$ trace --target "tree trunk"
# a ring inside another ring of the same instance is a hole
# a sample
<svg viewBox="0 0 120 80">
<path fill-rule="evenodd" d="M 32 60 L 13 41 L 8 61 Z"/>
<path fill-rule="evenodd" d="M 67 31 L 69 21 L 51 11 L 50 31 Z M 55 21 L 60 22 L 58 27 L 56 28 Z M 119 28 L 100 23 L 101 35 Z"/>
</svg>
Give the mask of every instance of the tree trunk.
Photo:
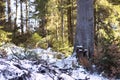
<svg viewBox="0 0 120 80">
<path fill-rule="evenodd" d="M 93 12 L 94 14 L 93 7 L 93 0 L 77 0 L 77 20 L 76 33 L 75 38 L 74 51 L 76 51 L 77 46 L 83 46 L 83 48 L 88 50 L 88 54 L 89 58 L 93 55 L 94 51 L 94 17 Z"/>
<path fill-rule="evenodd" d="M 7 30 L 11 29 L 12 25 L 11 27 L 11 0 L 7 0 L 8 10 L 8 25 Z"/>
<path fill-rule="evenodd" d="M 70 5 L 71 5 L 71 0 L 67 0 L 67 6 L 68 4 L 67 13 L 67 20 L 68 32 L 68 40 L 71 46 L 73 46 L 73 32 L 72 19 L 72 9 Z"/>
<path fill-rule="evenodd" d="M 63 7 L 61 9 L 61 32 L 62 36 L 61 34 L 62 40 L 63 45 L 64 43 L 64 12 Z M 64 2 L 62 1 L 64 0 L 61 0 L 61 6 L 63 6 Z"/>
<path fill-rule="evenodd" d="M 23 7 L 22 5 L 23 1 L 21 0 L 20 1 L 20 5 L 21 17 L 21 26 L 20 24 L 21 28 L 21 34 L 25 33 L 24 32 L 23 27 L 23 9 L 22 11 Z"/>
<path fill-rule="evenodd" d="M 42 37 L 46 37 L 47 33 L 47 27 L 45 26 L 46 24 L 46 20 L 44 16 L 43 19 L 42 17 L 40 22 L 39 20 L 39 26 L 38 30 L 37 30 L 40 36 Z"/>
<path fill-rule="evenodd" d="M 4 2 L 6 1 L 2 0 L 0 2 L 0 26 L 4 26 L 5 22 L 5 5 L 2 5 L 6 3 Z"/>
<path fill-rule="evenodd" d="M 17 14 L 18 6 L 18 0 L 16 0 L 16 12 L 14 25 L 13 36 L 13 38 L 15 38 L 17 30 L 17 16 L 18 12 Z"/>
<path fill-rule="evenodd" d="M 28 26 L 28 0 L 26 0 L 26 32 L 28 32 L 29 31 Z"/>
</svg>

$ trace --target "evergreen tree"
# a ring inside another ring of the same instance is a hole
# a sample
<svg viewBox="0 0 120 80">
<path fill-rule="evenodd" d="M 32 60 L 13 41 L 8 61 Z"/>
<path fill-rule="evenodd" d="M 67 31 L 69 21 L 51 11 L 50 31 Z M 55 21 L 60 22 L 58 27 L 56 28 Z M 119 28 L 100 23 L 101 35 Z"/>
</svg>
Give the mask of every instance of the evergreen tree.
<svg viewBox="0 0 120 80">
<path fill-rule="evenodd" d="M 23 25 L 24 27 L 23 22 L 23 0 L 20 0 L 20 6 L 21 18 L 21 23 L 20 27 L 21 29 L 21 33 L 24 34 L 24 32 L 23 27 L 24 29 Z"/>
<path fill-rule="evenodd" d="M 5 1 L 4 0 L 0 0 L 0 26 L 4 26 L 5 22 Z"/>
<path fill-rule="evenodd" d="M 26 32 L 30 31 L 29 30 L 28 25 L 28 21 L 29 13 L 28 15 L 29 9 L 27 8 L 29 8 L 28 4 L 29 6 L 29 0 L 27 0 L 25 1 L 26 9 Z"/>
<path fill-rule="evenodd" d="M 11 14 L 12 16 L 11 11 L 11 0 L 7 0 L 8 12 L 8 23 L 7 27 L 8 25 L 7 30 L 10 29 L 11 29 L 12 25 L 11 20 Z"/>
<path fill-rule="evenodd" d="M 36 4 L 35 8 L 37 13 L 34 15 L 38 18 L 39 22 L 39 26 L 38 31 L 40 35 L 40 36 L 45 37 L 46 35 L 46 26 L 45 26 L 47 22 L 46 18 L 47 10 L 47 6 L 48 0 L 36 0 L 34 3 Z"/>
<path fill-rule="evenodd" d="M 67 6 L 68 4 L 67 11 L 67 20 L 68 32 L 68 40 L 70 45 L 73 46 L 73 32 L 74 34 L 73 30 L 72 19 L 72 11 L 71 0 L 67 0 Z"/>
<path fill-rule="evenodd" d="M 18 13 L 18 0 L 15 0 L 15 5 L 16 9 L 15 14 L 14 26 L 13 33 L 13 40 L 16 36 L 16 33 L 18 29 L 17 27 L 17 23 Z"/>
<path fill-rule="evenodd" d="M 94 22 L 93 7 L 93 0 L 77 0 L 77 11 L 78 9 L 77 14 L 77 20 L 76 33 L 75 38 L 74 51 L 76 51 L 77 47 L 78 46 L 82 46 L 84 50 L 85 49 L 86 49 L 88 54 L 89 59 L 91 56 L 92 58 L 92 56 L 94 52 Z"/>
</svg>

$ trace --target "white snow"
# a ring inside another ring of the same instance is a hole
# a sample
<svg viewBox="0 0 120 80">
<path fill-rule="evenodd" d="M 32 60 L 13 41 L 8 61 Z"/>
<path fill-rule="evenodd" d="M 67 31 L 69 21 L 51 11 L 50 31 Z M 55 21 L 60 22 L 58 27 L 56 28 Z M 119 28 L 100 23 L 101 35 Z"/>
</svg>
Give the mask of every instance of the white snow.
<svg viewBox="0 0 120 80">
<path fill-rule="evenodd" d="M 65 75 L 64 73 L 59 76 L 61 77 L 65 80 L 73 80 L 75 79 L 71 77 L 66 74 Z"/>
<path fill-rule="evenodd" d="M 85 70 L 82 66 L 79 66 L 79 68 L 75 68 L 73 67 L 78 66 L 76 58 L 72 56 L 71 58 L 71 56 L 67 58 L 63 59 L 60 59 L 62 60 L 56 58 L 55 55 L 56 53 L 57 55 L 57 52 L 53 52 L 50 48 L 46 50 L 39 48 L 29 50 L 27 51 L 32 51 L 40 57 L 40 59 L 44 60 L 48 63 L 46 64 L 51 64 L 50 66 L 48 65 L 51 69 L 52 70 L 54 70 L 55 68 L 56 73 L 57 74 L 55 74 L 51 72 L 49 72 L 49 70 L 45 70 L 47 71 L 45 74 L 43 74 L 39 72 L 39 68 L 43 67 L 42 66 L 42 64 L 32 64 L 36 61 L 31 61 L 26 59 L 22 60 L 16 60 L 16 57 L 14 61 L 13 59 L 13 52 L 11 52 L 13 51 L 18 54 L 22 53 L 23 57 L 25 53 L 24 52 L 24 48 L 18 47 L 14 45 L 10 44 L 7 44 L 7 46 L 5 45 L 0 48 L 4 48 L 4 50 L 8 53 L 8 57 L 3 59 L 4 58 L 0 58 L 0 71 L 3 71 L 3 72 L 0 72 L 0 80 L 5 80 L 9 79 L 19 76 L 23 75 L 24 73 L 28 74 L 30 71 L 30 76 L 32 77 L 26 79 L 29 80 L 51 80 L 55 79 L 53 80 L 58 80 L 58 76 L 59 77 L 65 80 L 85 79 L 92 80 L 110 80 L 99 75 L 94 73 L 92 74 L 91 74 Z M 70 71 L 67 72 L 69 73 L 63 73 L 58 69 L 69 69 L 70 67 Z M 11 71 L 6 74 L 5 73 L 6 77 L 3 75 L 4 69 L 5 70 Z M 19 69 L 21 68 L 15 66 L 15 65 L 19 65 L 22 69 Z M 57 66 L 57 68 L 53 67 L 51 66 Z M 10 50 L 12 49 L 12 51 Z M 7 77 L 7 79 L 5 78 Z M 11 72 L 13 73 L 10 73 Z"/>
</svg>

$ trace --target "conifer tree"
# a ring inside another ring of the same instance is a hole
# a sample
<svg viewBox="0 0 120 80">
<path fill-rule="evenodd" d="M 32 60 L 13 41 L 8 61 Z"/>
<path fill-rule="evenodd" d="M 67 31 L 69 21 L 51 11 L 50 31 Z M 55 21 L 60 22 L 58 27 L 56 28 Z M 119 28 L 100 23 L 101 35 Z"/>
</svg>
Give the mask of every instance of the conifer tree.
<svg viewBox="0 0 120 80">
<path fill-rule="evenodd" d="M 91 57 L 93 55 L 94 51 L 94 22 L 93 7 L 93 0 L 77 0 L 77 21 L 76 32 L 75 39 L 74 50 L 76 51 L 77 46 L 81 46 L 85 49 L 87 49 L 88 53 L 88 57 Z"/>
<path fill-rule="evenodd" d="M 4 26 L 5 22 L 5 1 L 4 0 L 0 0 L 0 26 Z"/>
</svg>

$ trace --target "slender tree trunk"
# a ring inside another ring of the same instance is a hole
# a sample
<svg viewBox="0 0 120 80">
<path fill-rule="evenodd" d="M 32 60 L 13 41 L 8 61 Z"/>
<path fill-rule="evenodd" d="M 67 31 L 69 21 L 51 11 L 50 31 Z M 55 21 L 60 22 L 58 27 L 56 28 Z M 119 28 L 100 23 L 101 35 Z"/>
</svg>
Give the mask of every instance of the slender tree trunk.
<svg viewBox="0 0 120 80">
<path fill-rule="evenodd" d="M 97 16 L 95 15 L 94 16 L 94 31 L 95 37 L 94 35 L 95 42 L 94 42 L 96 47 L 97 47 L 98 41 L 98 37 L 97 30 L 98 32 L 97 23 L 97 18 L 96 20 Z M 96 6 L 95 3 L 96 5 L 96 0 L 94 0 L 94 14 L 98 14 L 97 13 L 96 10 Z"/>
<path fill-rule="evenodd" d="M 21 26 L 20 24 L 21 28 L 21 33 L 24 34 L 23 25 L 23 9 L 22 11 L 23 8 L 23 4 L 22 6 L 23 1 L 21 0 L 20 1 L 20 5 L 21 17 Z"/>
<path fill-rule="evenodd" d="M 64 11 L 62 7 L 61 10 L 61 32 L 62 36 L 61 34 L 62 40 L 63 45 L 64 43 Z M 63 2 L 64 4 L 63 0 L 61 0 L 61 6 L 63 6 Z"/>
<path fill-rule="evenodd" d="M 59 38 L 58 33 L 58 29 L 59 23 L 57 21 L 56 26 L 56 39 L 58 42 Z"/>
<path fill-rule="evenodd" d="M 18 0 L 16 0 L 16 11 L 15 22 L 15 29 L 17 26 L 17 20 L 18 10 L 17 12 L 18 8 Z"/>
<path fill-rule="evenodd" d="M 94 17 L 93 13 L 94 13 L 93 9 L 94 11 L 93 6 L 93 0 L 77 0 L 77 22 L 76 31 L 75 42 L 74 47 L 74 51 L 76 51 L 76 47 L 79 46 L 83 46 L 83 48 L 88 50 L 89 57 L 91 57 L 93 55 L 94 51 Z"/>
<path fill-rule="evenodd" d="M 42 18 L 42 22 L 41 29 L 42 37 L 45 37 L 46 35 L 46 21 L 45 17 Z"/>
<path fill-rule="evenodd" d="M 73 33 L 73 44 L 72 47 L 74 44 L 75 33 L 76 21 L 76 13 L 75 15 L 76 11 L 76 7 L 74 6 L 76 2 L 75 0 L 71 0 L 71 6 L 72 4 L 71 9 L 71 20 L 73 31 L 72 35 Z"/>
<path fill-rule="evenodd" d="M 28 0 L 26 0 L 26 32 L 30 31 L 29 30 L 28 25 Z"/>
<path fill-rule="evenodd" d="M 8 29 L 11 29 L 11 0 L 7 0 L 8 10 L 8 27 L 9 25 Z"/>
<path fill-rule="evenodd" d="M 2 5 L 6 3 L 5 2 L 4 0 L 0 0 L 0 26 L 4 26 L 5 22 L 5 5 Z"/>
<path fill-rule="evenodd" d="M 17 30 L 17 17 L 18 11 L 17 13 L 18 7 L 18 0 L 16 0 L 16 11 L 15 20 L 13 33 L 13 38 L 15 38 Z"/>
<path fill-rule="evenodd" d="M 67 6 L 68 4 L 67 13 L 67 20 L 68 32 L 68 40 L 71 46 L 73 45 L 73 32 L 72 19 L 72 9 L 70 5 L 71 5 L 71 0 L 67 0 Z"/>
</svg>

